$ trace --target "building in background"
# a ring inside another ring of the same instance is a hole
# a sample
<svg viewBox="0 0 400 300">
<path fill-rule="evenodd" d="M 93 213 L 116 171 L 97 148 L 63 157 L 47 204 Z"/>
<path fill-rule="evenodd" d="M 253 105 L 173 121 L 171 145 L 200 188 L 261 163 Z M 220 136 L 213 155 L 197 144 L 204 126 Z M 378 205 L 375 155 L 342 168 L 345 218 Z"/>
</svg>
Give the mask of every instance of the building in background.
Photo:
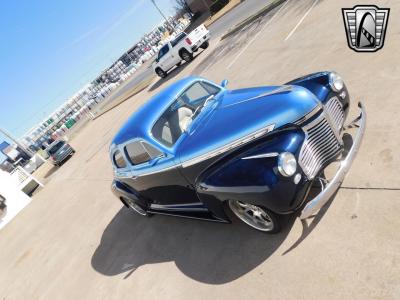
<svg viewBox="0 0 400 300">
<path fill-rule="evenodd" d="M 130 48 L 109 67 L 101 72 L 99 76 L 85 86 L 41 122 L 32 128 L 25 134 L 21 140 L 22 145 L 35 153 L 40 149 L 44 149 L 52 142 L 57 139 L 61 138 L 85 116 L 90 117 L 90 112 L 97 104 L 101 102 L 118 86 L 125 80 L 129 78 L 143 63 L 149 60 L 157 53 L 159 48 L 172 36 L 187 27 L 190 21 L 191 14 L 184 18 L 167 17 L 169 23 L 175 28 L 172 32 L 168 29 L 167 22 L 165 21 L 156 26 L 149 32 L 143 35 L 141 39 Z"/>
<path fill-rule="evenodd" d="M 192 13 L 196 14 L 200 14 L 211 11 L 210 10 L 210 6 L 212 5 L 213 1 L 211 0 L 186 0 L 186 2 Z"/>
</svg>

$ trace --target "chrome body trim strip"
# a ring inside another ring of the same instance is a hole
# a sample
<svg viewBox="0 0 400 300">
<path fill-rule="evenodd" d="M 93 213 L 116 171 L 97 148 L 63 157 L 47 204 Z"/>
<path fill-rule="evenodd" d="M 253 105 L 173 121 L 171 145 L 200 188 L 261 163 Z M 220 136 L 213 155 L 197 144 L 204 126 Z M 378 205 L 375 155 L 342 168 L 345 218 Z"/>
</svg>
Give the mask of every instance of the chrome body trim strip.
<svg viewBox="0 0 400 300">
<path fill-rule="evenodd" d="M 183 211 L 181 212 L 188 211 L 207 211 L 209 210 L 202 205 L 204 204 L 200 203 L 189 203 L 191 204 L 187 204 L 177 205 L 178 204 L 172 205 L 166 205 L 152 204 L 150 205 L 150 209 L 158 210 L 173 211 Z M 200 205 L 204 207 L 194 207 L 192 207 L 197 205 Z"/>
<path fill-rule="evenodd" d="M 358 105 L 360 109 L 360 116 L 356 119 L 359 123 L 359 128 L 354 138 L 352 146 L 344 159 L 340 162 L 340 166 L 333 178 L 317 196 L 306 204 L 300 215 L 300 219 L 304 219 L 308 218 L 314 214 L 328 202 L 335 193 L 342 183 L 354 160 L 359 150 L 365 132 L 366 126 L 366 118 L 367 118 L 365 109 L 361 102 L 359 102 Z"/>
<path fill-rule="evenodd" d="M 249 159 L 267 158 L 275 157 L 279 155 L 279 153 L 277 152 L 270 152 L 272 153 L 267 153 L 256 155 L 244 157 L 242 159 L 246 160 Z"/>
<path fill-rule="evenodd" d="M 133 177 L 133 173 L 131 170 L 119 172 L 122 173 L 129 173 L 129 175 L 124 174 L 120 175 L 119 176 L 118 172 L 114 172 L 114 177 L 117 178 L 122 179 L 131 178 L 135 177 L 135 179 L 137 178 L 155 174 L 167 171 L 178 167 L 180 165 L 173 165 L 173 166 L 150 172 L 148 172 L 140 174 L 135 174 Z"/>
<path fill-rule="evenodd" d="M 198 217 L 187 215 L 175 214 L 171 212 L 165 212 L 153 210 L 149 210 L 148 212 L 153 214 L 157 214 L 162 215 L 171 216 L 185 218 L 199 220 L 207 220 L 207 221 L 223 223 L 227 223 L 229 222 L 221 219 L 213 218 L 206 218 Z"/>
<path fill-rule="evenodd" d="M 247 99 L 224 106 L 224 107 L 228 107 L 240 104 L 246 102 L 269 96 L 285 92 L 288 92 L 293 90 L 293 87 L 289 85 L 285 85 L 278 87 L 271 91 L 266 92 L 251 98 Z"/>
<path fill-rule="evenodd" d="M 233 149 L 237 147 L 245 144 L 255 139 L 264 135 L 265 134 L 270 132 L 274 129 L 275 125 L 273 124 L 272 124 L 243 137 L 224 146 L 216 149 L 204 154 L 192 159 L 186 161 L 180 164 L 183 168 L 191 166 L 203 161 L 207 160 L 220 154 L 224 153 Z"/>
</svg>

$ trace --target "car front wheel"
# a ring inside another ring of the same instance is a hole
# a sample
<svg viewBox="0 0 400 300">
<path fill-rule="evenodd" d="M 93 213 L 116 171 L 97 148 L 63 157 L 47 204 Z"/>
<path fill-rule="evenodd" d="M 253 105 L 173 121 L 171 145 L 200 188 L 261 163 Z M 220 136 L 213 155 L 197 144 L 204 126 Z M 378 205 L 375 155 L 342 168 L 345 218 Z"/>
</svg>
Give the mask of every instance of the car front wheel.
<svg viewBox="0 0 400 300">
<path fill-rule="evenodd" d="M 280 226 L 277 215 L 263 207 L 250 204 L 241 201 L 235 200 L 228 200 L 229 207 L 234 214 L 242 221 L 248 225 L 260 231 L 268 233 L 276 233 L 280 231 Z"/>
<path fill-rule="evenodd" d="M 157 75 L 162 78 L 165 78 L 167 76 L 167 72 L 166 72 L 159 68 L 157 68 L 156 71 Z"/>
</svg>

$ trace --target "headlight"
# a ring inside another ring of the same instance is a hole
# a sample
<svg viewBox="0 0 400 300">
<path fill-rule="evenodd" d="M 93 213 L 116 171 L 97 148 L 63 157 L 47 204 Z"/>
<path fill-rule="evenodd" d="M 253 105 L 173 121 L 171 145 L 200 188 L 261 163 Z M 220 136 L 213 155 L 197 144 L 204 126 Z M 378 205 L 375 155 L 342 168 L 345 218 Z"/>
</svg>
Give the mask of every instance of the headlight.
<svg viewBox="0 0 400 300">
<path fill-rule="evenodd" d="M 333 91 L 338 92 L 342 90 L 344 86 L 344 83 L 342 79 L 337 73 L 333 72 L 329 74 L 329 83 Z"/>
<path fill-rule="evenodd" d="M 295 174 L 297 167 L 297 163 L 295 158 L 293 154 L 289 152 L 284 152 L 279 155 L 278 160 L 278 169 L 281 174 L 286 177 L 289 177 Z"/>
</svg>

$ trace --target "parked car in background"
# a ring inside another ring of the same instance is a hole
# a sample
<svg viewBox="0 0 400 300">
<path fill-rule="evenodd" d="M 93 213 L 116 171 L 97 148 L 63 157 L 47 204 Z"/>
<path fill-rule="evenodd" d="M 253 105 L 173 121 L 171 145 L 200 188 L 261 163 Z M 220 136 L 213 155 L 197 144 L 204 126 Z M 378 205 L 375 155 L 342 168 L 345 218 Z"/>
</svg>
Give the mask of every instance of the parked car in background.
<svg viewBox="0 0 400 300">
<path fill-rule="evenodd" d="M 67 158 L 75 153 L 75 151 L 69 144 L 62 140 L 58 140 L 49 145 L 49 146 L 46 150 L 50 157 L 51 162 L 56 166 L 60 166 Z"/>
<path fill-rule="evenodd" d="M 166 88 L 133 114 L 113 139 L 110 149 L 110 156 L 114 170 L 113 191 L 123 204 L 142 215 L 162 214 L 222 222 L 231 221 L 225 211 L 230 211 L 245 223 L 258 230 L 271 233 L 278 232 L 282 225 L 282 216 L 300 211 L 300 218 L 305 219 L 316 213 L 336 193 L 359 149 L 366 125 L 366 115 L 362 104 L 358 103 L 360 111 L 357 119 L 345 125 L 350 105 L 350 97 L 342 79 L 334 72 L 321 72 L 302 77 L 281 86 L 267 86 L 228 90 L 224 81 L 219 85 L 200 77 L 189 77 L 176 82 Z M 329 166 L 334 167 L 337 161 L 338 166 L 332 179 L 325 177 L 324 170 Z M 312 186 L 320 187 L 319 193 L 309 200 L 309 193 Z"/>
<path fill-rule="evenodd" d="M 208 29 L 207 29 L 204 24 L 199 26 L 195 29 L 189 34 L 183 32 L 177 35 L 176 38 L 162 46 L 158 53 L 156 60 L 153 65 L 153 68 L 157 75 L 163 78 L 167 76 L 169 70 L 175 66 L 179 66 L 182 61 L 190 62 L 193 58 L 193 53 L 197 51 L 199 48 L 206 49 L 209 45 L 210 34 Z"/>
<path fill-rule="evenodd" d="M 1 194 L 0 196 L 0 219 L 6 214 L 7 210 L 6 200 Z"/>
</svg>

